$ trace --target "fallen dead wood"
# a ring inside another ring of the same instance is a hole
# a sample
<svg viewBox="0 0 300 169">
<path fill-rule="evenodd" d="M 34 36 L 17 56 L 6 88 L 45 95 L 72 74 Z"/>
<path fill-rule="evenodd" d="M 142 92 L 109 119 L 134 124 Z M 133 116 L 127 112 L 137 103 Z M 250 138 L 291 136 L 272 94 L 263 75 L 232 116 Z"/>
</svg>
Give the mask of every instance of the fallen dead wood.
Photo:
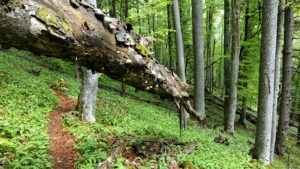
<svg viewBox="0 0 300 169">
<path fill-rule="evenodd" d="M 171 98 L 182 106 L 192 115 L 201 121 L 205 118 L 193 109 L 189 101 L 189 96 L 185 83 L 181 82 L 177 75 L 159 63 L 151 55 L 149 48 L 150 41 L 142 36 L 133 34 L 131 27 L 117 19 L 105 15 L 101 10 L 94 7 L 84 1 L 74 0 L 10 0 L 8 1 L 0 1 L 0 44 L 5 47 L 15 47 L 32 51 L 38 53 L 53 57 L 58 57 L 84 66 L 96 72 L 101 72 L 112 78 L 133 86 L 140 90 L 144 90 L 153 93 L 166 97 Z"/>
</svg>

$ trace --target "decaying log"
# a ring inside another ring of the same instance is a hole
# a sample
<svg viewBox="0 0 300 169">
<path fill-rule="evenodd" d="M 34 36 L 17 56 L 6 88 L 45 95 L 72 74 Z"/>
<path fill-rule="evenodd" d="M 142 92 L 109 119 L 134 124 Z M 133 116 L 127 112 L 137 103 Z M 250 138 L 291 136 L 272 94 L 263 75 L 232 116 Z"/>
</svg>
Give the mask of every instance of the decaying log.
<svg viewBox="0 0 300 169">
<path fill-rule="evenodd" d="M 5 47 L 15 47 L 28 50 L 49 56 L 61 58 L 84 66 L 94 71 L 101 72 L 112 78 L 133 86 L 141 90 L 145 90 L 166 97 L 172 98 L 186 109 L 191 114 L 199 120 L 203 120 L 194 110 L 189 102 L 189 95 L 186 88 L 186 84 L 180 81 L 176 74 L 172 72 L 152 58 L 151 53 L 148 48 L 150 41 L 146 38 L 131 33 L 132 27 L 130 24 L 125 24 L 118 20 L 105 15 L 102 11 L 83 1 L 79 0 L 1 0 L 0 4 L 0 44 Z"/>
</svg>

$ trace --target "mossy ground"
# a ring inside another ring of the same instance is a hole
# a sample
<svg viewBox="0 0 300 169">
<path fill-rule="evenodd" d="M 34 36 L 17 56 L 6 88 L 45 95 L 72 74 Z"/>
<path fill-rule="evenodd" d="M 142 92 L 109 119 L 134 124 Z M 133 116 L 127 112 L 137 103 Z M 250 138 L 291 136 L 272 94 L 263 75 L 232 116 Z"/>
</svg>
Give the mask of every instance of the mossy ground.
<svg viewBox="0 0 300 169">
<path fill-rule="evenodd" d="M 254 142 L 254 136 L 255 126 L 247 122 L 248 129 L 237 128 L 234 136 L 222 133 L 222 109 L 209 102 L 206 107 L 208 119 L 207 127 L 201 129 L 194 121 L 189 121 L 186 130 L 180 136 L 178 118 L 174 108 L 168 109 L 132 99 L 128 97 L 121 97 L 117 91 L 99 90 L 97 105 L 97 124 L 90 124 L 80 121 L 79 116 L 76 112 L 71 112 L 63 118 L 65 126 L 74 134 L 77 140 L 75 148 L 81 155 L 77 168 L 93 168 L 100 161 L 105 160 L 110 149 L 108 135 L 120 138 L 130 138 L 137 142 L 142 142 L 146 140 L 172 140 L 183 143 L 196 142 L 197 148 L 187 156 L 182 153 L 183 146 L 169 146 L 178 151 L 177 162 L 187 161 L 198 168 L 211 169 L 272 168 L 263 166 L 260 162 L 252 160 L 249 152 L 252 147 L 248 142 Z M 55 87 L 63 91 L 69 96 L 76 99 L 79 91 L 79 84 L 75 81 L 74 66 L 58 59 L 48 58 L 41 56 L 35 56 L 28 52 L 13 49 L 0 52 L 0 162 L 4 163 L 5 168 L 51 168 L 47 151 L 49 147 L 49 139 L 47 135 L 47 121 L 48 113 L 57 105 L 57 99 L 50 87 Z M 292 169 L 300 168 L 299 160 L 300 150 L 295 144 L 295 139 L 288 139 L 289 165 Z M 134 88 L 127 86 L 127 92 L 145 99 L 160 101 L 168 107 L 175 107 L 172 103 L 165 100 L 161 101 L 158 96 L 140 91 L 136 93 Z M 99 82 L 120 90 L 120 83 L 112 80 L 104 75 L 100 75 Z M 276 159 L 272 167 L 278 169 L 287 167 L 288 155 L 280 160 Z M 229 145 L 215 143 L 214 138 L 220 135 L 229 140 Z M 150 161 L 142 163 L 143 168 L 148 168 L 156 162 Z M 115 167 L 121 168 L 125 157 L 120 157 Z M 160 162 L 164 155 L 154 155 L 153 159 Z M 160 168 L 166 168 L 166 165 L 159 164 Z M 40 72 L 35 74 L 36 70 Z M 167 159 L 164 164 L 168 163 Z"/>
</svg>

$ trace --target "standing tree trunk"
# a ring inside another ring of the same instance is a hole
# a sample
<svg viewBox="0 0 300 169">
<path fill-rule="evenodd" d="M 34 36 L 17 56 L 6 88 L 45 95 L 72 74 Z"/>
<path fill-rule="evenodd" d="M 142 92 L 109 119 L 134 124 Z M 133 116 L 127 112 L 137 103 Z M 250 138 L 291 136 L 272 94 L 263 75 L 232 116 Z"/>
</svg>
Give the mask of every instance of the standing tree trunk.
<svg viewBox="0 0 300 169">
<path fill-rule="evenodd" d="M 171 32 L 172 26 L 172 13 L 171 15 L 172 11 L 171 4 L 168 4 L 167 6 L 168 22 L 168 44 L 169 60 L 169 67 L 172 71 L 173 69 L 173 62 L 172 47 L 172 30 Z"/>
<path fill-rule="evenodd" d="M 195 110 L 200 113 L 199 114 L 204 121 L 205 117 L 205 90 L 204 65 L 203 41 L 203 28 L 202 7 L 202 0 L 192 0 L 192 4 L 193 32 L 193 38 L 194 60 L 194 80 L 195 78 L 194 87 L 194 102 Z"/>
<path fill-rule="evenodd" d="M 136 0 L 137 10 L 138 17 L 139 29 L 139 34 L 142 34 L 142 29 L 141 26 L 142 28 L 141 23 L 140 10 L 139 4 L 140 6 L 139 1 L 140 0 Z"/>
<path fill-rule="evenodd" d="M 127 19 L 129 15 L 128 16 L 129 6 L 129 0 L 123 0 L 125 1 L 124 14 L 125 19 Z"/>
<path fill-rule="evenodd" d="M 277 121 L 276 117 L 277 117 L 278 98 L 280 87 L 279 89 L 280 77 L 280 60 L 282 45 L 282 38 L 283 18 L 283 10 L 284 0 L 279 0 L 278 10 L 277 27 L 277 31 L 276 50 L 275 66 L 274 85 L 274 99 L 272 115 L 272 122 L 271 145 L 271 149 L 270 156 L 271 154 L 270 160 L 272 163 L 275 148 L 276 132 L 276 121 Z"/>
<path fill-rule="evenodd" d="M 224 104 L 224 128 L 225 132 L 227 130 L 226 125 L 227 127 L 228 120 L 229 108 L 225 107 L 229 105 L 229 94 L 230 90 L 229 88 L 230 66 L 230 59 L 229 54 L 230 56 L 230 43 L 231 39 L 230 22 L 230 0 L 224 0 L 224 87 L 225 91 Z"/>
<path fill-rule="evenodd" d="M 182 33 L 180 16 L 178 0 L 174 0 L 173 3 L 173 12 L 174 26 L 176 31 L 175 35 L 177 59 L 177 73 L 180 79 L 184 82 L 186 82 L 185 70 L 184 51 L 183 37 Z M 180 128 L 183 129 L 185 128 L 185 123 L 186 121 L 189 117 L 188 113 L 182 108 L 181 108 L 180 115 L 181 113 L 180 124 Z M 180 107 L 183 107 L 182 106 L 180 103 Z M 201 119 L 202 121 L 202 116 Z"/>
<path fill-rule="evenodd" d="M 80 74 L 82 79 L 81 84 L 81 88 L 80 93 L 78 97 L 78 103 L 77 107 L 80 114 L 82 114 L 82 119 L 83 119 L 89 122 L 95 122 L 96 120 L 95 114 L 96 110 L 97 91 L 98 85 L 98 76 L 94 71 L 92 74 L 92 70 L 89 69 L 85 67 L 81 66 L 80 70 L 81 72 Z M 89 0 L 89 3 L 95 7 L 97 7 L 97 3 L 96 0 Z"/>
<path fill-rule="evenodd" d="M 111 0 L 111 6 L 112 8 L 110 13 L 111 17 L 116 17 L 116 0 Z"/>
<path fill-rule="evenodd" d="M 206 81 L 205 79 L 206 84 L 206 88 L 207 88 L 209 92 L 212 92 L 212 75 L 213 77 L 212 67 L 211 62 L 212 64 L 211 57 L 211 45 L 212 29 L 213 11 L 211 6 L 209 6 L 208 8 L 207 6 L 206 17 L 206 50 L 207 66 L 208 66 L 206 70 Z"/>
<path fill-rule="evenodd" d="M 250 19 L 249 11 L 250 1 L 248 0 L 245 2 L 246 4 L 244 25 L 244 42 L 247 42 L 250 38 L 250 36 L 251 32 L 249 23 Z M 238 121 L 239 125 L 246 127 L 245 120 L 246 116 L 247 96 L 243 95 L 241 97 L 242 104 L 241 113 L 240 117 Z M 248 54 L 248 47 L 242 46 L 240 52 L 240 62 L 243 62 L 245 58 Z M 240 85 L 240 89 L 246 90 L 247 86 L 248 86 L 247 82 L 240 82 L 239 85 Z M 245 66 L 249 63 L 245 63 L 243 67 L 241 64 L 240 69 L 242 71 L 247 67 Z M 239 74 L 241 80 L 245 80 L 247 76 Z"/>
<path fill-rule="evenodd" d="M 263 14 L 261 42 L 260 57 L 259 87 L 258 105 L 258 109 L 256 133 L 255 144 L 253 157 L 256 159 L 262 160 L 266 165 L 270 164 L 271 135 L 272 127 L 272 113 L 273 109 L 274 89 L 274 78 L 276 42 L 277 23 L 278 7 L 278 0 L 263 0 Z"/>
<path fill-rule="evenodd" d="M 124 14 L 125 20 L 128 18 L 129 2 L 129 0 L 125 0 Z M 126 94 L 126 85 L 122 80 L 121 83 L 121 90 L 120 95 L 123 96 Z"/>
<path fill-rule="evenodd" d="M 82 119 L 83 119 L 89 122 L 95 122 L 96 120 L 95 115 L 96 107 L 96 103 L 98 84 L 98 75 L 95 73 L 94 75 L 92 71 L 84 67 L 81 67 L 82 73 L 81 88 L 78 100 L 78 104 L 77 106 L 78 110 L 82 115 Z"/>
<path fill-rule="evenodd" d="M 240 6 L 239 8 L 240 3 L 239 0 L 232 0 L 232 20 L 231 24 L 232 32 L 232 45 L 231 66 L 230 82 L 229 83 L 230 87 L 229 100 L 228 105 L 224 105 L 228 110 L 226 116 L 229 116 L 225 119 L 229 120 L 225 122 L 225 131 L 228 133 L 234 133 L 235 111 L 236 113 L 237 103 L 237 84 L 239 68 L 239 63 L 240 43 L 240 35 L 239 26 Z"/>
<path fill-rule="evenodd" d="M 175 36 L 176 40 L 176 44 L 177 62 L 177 73 L 182 81 L 184 82 L 186 81 L 185 72 L 184 54 L 184 49 L 182 33 L 181 29 L 180 18 L 179 7 L 178 0 L 174 0 L 173 3 L 173 12 L 174 26 L 176 31 Z"/>
<path fill-rule="evenodd" d="M 288 5 L 285 10 L 284 21 L 284 45 L 283 56 L 282 79 L 282 92 L 280 106 L 278 130 L 277 131 L 275 149 L 275 153 L 281 156 L 285 155 L 285 140 L 287 135 L 289 122 L 290 108 L 291 91 L 292 69 L 293 44 L 293 7 L 288 3 L 292 1 L 291 0 L 287 0 L 287 5 Z"/>
</svg>

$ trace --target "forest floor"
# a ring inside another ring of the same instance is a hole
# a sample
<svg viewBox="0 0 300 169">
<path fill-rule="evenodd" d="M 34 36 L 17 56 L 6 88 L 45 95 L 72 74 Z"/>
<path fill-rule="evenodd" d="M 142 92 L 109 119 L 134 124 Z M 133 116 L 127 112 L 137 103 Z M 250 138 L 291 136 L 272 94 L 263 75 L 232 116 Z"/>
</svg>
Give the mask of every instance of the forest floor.
<svg viewBox="0 0 300 169">
<path fill-rule="evenodd" d="M 260 162 L 252 159 L 249 153 L 253 147 L 255 128 L 253 124 L 246 122 L 247 128 L 237 126 L 235 136 L 229 135 L 223 132 L 222 121 L 223 117 L 222 108 L 207 100 L 206 104 L 207 120 L 206 127 L 201 128 L 194 121 L 189 120 L 186 129 L 180 136 L 178 114 L 173 103 L 167 100 L 162 100 L 159 96 L 140 91 L 136 92 L 134 87 L 126 86 L 126 95 L 120 96 L 121 83 L 99 74 L 99 82 L 102 87 L 98 90 L 97 111 L 97 122 L 93 124 L 82 121 L 78 112 L 71 110 L 79 92 L 79 84 L 74 77 L 74 65 L 60 60 L 41 56 L 36 56 L 31 53 L 14 49 L 0 52 L 0 167 L 19 169 L 30 168 L 51 169 L 59 164 L 60 160 L 65 162 L 71 160 L 66 164 L 81 169 L 93 169 L 98 165 L 108 164 L 109 159 L 115 159 L 109 164 L 111 168 L 123 169 L 130 168 L 148 169 L 153 168 L 167 169 L 167 168 L 188 166 L 201 169 L 265 169 L 269 168 L 282 169 L 288 166 L 292 169 L 300 169 L 300 149 L 296 144 L 296 139 L 288 138 L 288 155 L 283 158 L 275 158 L 274 165 L 266 167 Z M 53 129 L 57 135 L 49 137 L 49 133 L 53 133 Z M 51 161 L 51 156 L 55 157 Z"/>
<path fill-rule="evenodd" d="M 50 113 L 49 118 L 48 127 L 48 131 L 51 142 L 51 147 L 49 153 L 51 157 L 51 161 L 54 166 L 53 169 L 72 169 L 76 168 L 76 162 L 78 158 L 79 154 L 74 149 L 75 139 L 73 135 L 62 127 L 63 126 L 62 121 L 62 115 L 74 109 L 75 105 L 75 101 L 74 101 L 59 91 L 55 91 L 55 92 L 59 99 L 59 104 L 57 108 L 53 111 Z"/>
</svg>

